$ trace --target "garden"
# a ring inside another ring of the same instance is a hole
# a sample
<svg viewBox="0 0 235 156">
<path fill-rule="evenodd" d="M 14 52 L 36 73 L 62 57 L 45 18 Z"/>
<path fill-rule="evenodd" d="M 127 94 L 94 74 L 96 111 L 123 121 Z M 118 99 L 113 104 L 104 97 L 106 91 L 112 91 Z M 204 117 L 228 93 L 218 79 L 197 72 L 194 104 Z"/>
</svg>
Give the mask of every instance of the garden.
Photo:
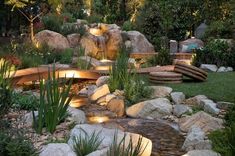
<svg viewBox="0 0 235 156">
<path fill-rule="evenodd" d="M 177 0 L 173 1 L 169 0 L 2 0 L 0 4 L 0 156 L 235 156 L 235 150 L 235 2 L 231 0 Z"/>
</svg>

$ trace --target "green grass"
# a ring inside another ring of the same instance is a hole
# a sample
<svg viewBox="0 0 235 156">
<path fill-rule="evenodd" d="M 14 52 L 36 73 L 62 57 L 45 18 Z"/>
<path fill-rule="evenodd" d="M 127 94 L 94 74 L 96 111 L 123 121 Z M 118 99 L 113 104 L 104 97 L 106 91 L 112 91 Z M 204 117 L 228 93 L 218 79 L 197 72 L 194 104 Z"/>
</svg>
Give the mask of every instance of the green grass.
<svg viewBox="0 0 235 156">
<path fill-rule="evenodd" d="M 208 74 L 208 78 L 206 82 L 193 82 L 191 81 L 185 82 L 181 84 L 172 84 L 166 85 L 173 88 L 173 91 L 179 91 L 184 93 L 187 97 L 191 97 L 197 95 L 205 95 L 209 98 L 216 101 L 221 101 L 234 102 L 235 98 L 235 72 L 230 72 L 226 73 L 210 73 Z"/>
</svg>

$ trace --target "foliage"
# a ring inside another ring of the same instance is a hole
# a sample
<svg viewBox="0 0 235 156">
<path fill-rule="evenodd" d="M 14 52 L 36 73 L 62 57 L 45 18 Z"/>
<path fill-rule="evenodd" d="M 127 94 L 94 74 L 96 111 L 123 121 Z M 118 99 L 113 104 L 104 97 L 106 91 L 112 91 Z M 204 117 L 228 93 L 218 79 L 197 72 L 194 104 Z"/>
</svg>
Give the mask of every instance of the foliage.
<svg viewBox="0 0 235 156">
<path fill-rule="evenodd" d="M 19 93 L 13 93 L 12 102 L 13 100 L 12 104 L 13 103 L 12 107 L 15 108 L 26 110 L 36 110 L 36 108 L 38 108 L 39 101 L 38 101 L 37 97 L 32 94 L 24 94 L 26 95 Z"/>
<path fill-rule="evenodd" d="M 89 16 L 85 19 L 89 22 L 87 23 L 98 23 L 102 22 L 102 17 L 99 15 L 91 15 L 93 16 Z"/>
<path fill-rule="evenodd" d="M 235 106 L 231 106 L 233 107 L 229 108 L 229 110 L 226 114 L 225 117 L 225 119 L 226 123 L 225 121 L 226 126 L 229 126 L 235 123 Z"/>
<path fill-rule="evenodd" d="M 53 66 L 53 68 L 52 75 L 49 67 L 48 74 L 48 78 L 45 82 L 42 80 L 40 80 L 40 98 L 38 110 L 38 118 L 35 118 L 34 111 L 31 112 L 33 112 L 34 120 L 34 127 L 37 133 L 42 133 L 42 128 L 45 126 L 47 130 L 52 134 L 55 130 L 57 125 L 64 120 L 67 115 L 67 109 L 72 98 L 71 95 L 69 98 L 69 93 L 72 83 L 72 78 L 69 82 L 69 84 L 66 88 L 66 84 L 64 80 L 61 87 L 58 78 L 56 78 L 55 66 Z"/>
<path fill-rule="evenodd" d="M 44 25 L 45 29 L 57 32 L 60 32 L 61 30 L 61 26 L 63 23 L 63 19 L 60 18 L 59 15 L 53 14 L 49 14 L 47 15 L 42 17 L 42 21 Z"/>
<path fill-rule="evenodd" d="M 158 54 L 148 59 L 147 62 L 148 66 L 164 65 L 171 65 L 173 60 L 172 59 L 171 55 L 170 54 L 169 49 L 161 49 Z"/>
<path fill-rule="evenodd" d="M 234 62 L 235 60 L 235 55 L 234 51 L 229 50 L 229 46 L 228 45 L 225 41 L 217 40 L 210 40 L 203 49 L 197 49 L 196 51 L 196 55 L 193 61 L 193 64 L 197 66 L 199 66 L 202 64 L 214 64 L 218 66 L 230 66 L 234 68 L 235 66 Z"/>
<path fill-rule="evenodd" d="M 127 31 L 129 31 L 134 30 L 134 26 L 132 22 L 130 21 L 126 21 L 123 23 L 122 30 Z"/>
<path fill-rule="evenodd" d="M 13 136 L 9 134 L 2 131 L 0 133 L 0 155 L 5 156 L 37 156 L 37 153 L 32 144 L 32 143 L 25 139 L 27 138 L 24 137 L 19 135 L 15 136 Z"/>
<path fill-rule="evenodd" d="M 131 136 L 130 135 L 130 140 L 128 144 L 126 144 L 126 136 L 125 134 L 120 142 L 119 141 L 117 137 L 117 133 L 115 133 L 113 140 L 113 141 L 107 152 L 107 156 L 138 156 L 142 155 L 142 154 L 145 150 L 148 144 L 143 148 L 142 141 L 143 138 L 139 136 L 136 146 L 134 146 L 135 143 L 133 141 Z"/>
<path fill-rule="evenodd" d="M 79 47 L 77 53 L 78 59 L 77 63 L 77 67 L 82 70 L 87 70 L 91 68 L 91 60 L 92 58 L 88 56 L 85 56 L 85 49 L 81 47 Z M 87 59 L 85 60 L 81 59 L 80 57 L 84 57 Z M 88 60 L 89 58 L 89 62 Z"/>
<path fill-rule="evenodd" d="M 217 38 L 232 38 L 233 26 L 233 24 L 231 20 L 224 21 L 218 20 L 220 21 L 215 21 L 211 22 L 209 26 L 206 30 L 204 37 L 204 38 L 208 38 L 212 37 Z"/>
<path fill-rule="evenodd" d="M 5 114 L 6 114 L 9 108 L 11 107 L 12 103 L 12 91 L 13 93 L 12 84 L 12 77 L 14 76 L 14 72 L 15 71 L 11 72 L 12 66 L 11 64 L 3 59 L 1 59 L 0 70 L 0 118 Z"/>
<path fill-rule="evenodd" d="M 70 64 L 72 61 L 73 53 L 73 49 L 68 49 L 70 48 L 66 49 L 59 54 L 59 60 L 58 61 L 63 64 Z"/>
<path fill-rule="evenodd" d="M 85 7 L 83 0 L 73 0 L 71 1 L 66 3 L 65 6 L 65 11 L 70 13 L 75 19 L 83 19 L 87 17 L 87 15 L 85 11 L 86 8 Z"/>
<path fill-rule="evenodd" d="M 74 143 L 73 147 L 77 156 L 82 156 L 87 155 L 92 152 L 97 150 L 101 144 L 103 140 L 99 138 L 100 132 L 96 133 L 95 130 L 90 136 L 85 130 L 81 129 L 80 130 L 82 131 L 78 137 L 74 137 L 73 139 Z M 84 134 L 84 136 L 82 136 L 82 132 Z"/>
<path fill-rule="evenodd" d="M 130 105 L 140 101 L 151 96 L 152 91 L 147 85 L 146 81 L 138 75 L 136 74 L 134 70 L 126 68 L 128 67 L 128 60 L 129 58 L 127 56 L 128 52 L 124 49 L 122 49 L 119 53 L 119 55 L 117 59 L 115 64 L 113 65 L 109 75 L 110 75 L 109 82 L 108 81 L 109 88 L 111 91 L 112 92 L 116 90 L 116 89 L 123 90 L 124 90 L 125 98 L 127 100 L 126 103 Z"/>
<path fill-rule="evenodd" d="M 70 34 L 77 33 L 81 35 L 82 37 L 85 33 L 85 31 L 86 31 L 84 26 L 83 25 L 79 26 L 73 23 L 65 23 L 61 28 L 60 33 L 64 35 L 65 36 L 69 35 Z"/>
</svg>

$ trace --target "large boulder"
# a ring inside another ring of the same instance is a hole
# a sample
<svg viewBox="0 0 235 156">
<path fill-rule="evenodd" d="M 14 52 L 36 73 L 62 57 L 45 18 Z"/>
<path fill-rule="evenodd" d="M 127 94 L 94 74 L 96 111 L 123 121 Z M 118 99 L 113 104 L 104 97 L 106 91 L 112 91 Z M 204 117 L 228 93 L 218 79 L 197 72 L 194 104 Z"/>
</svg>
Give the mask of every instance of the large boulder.
<svg viewBox="0 0 235 156">
<path fill-rule="evenodd" d="M 102 54 L 99 54 L 101 50 L 99 46 L 100 42 L 99 44 L 100 41 L 98 40 L 102 39 L 98 37 L 89 33 L 85 33 L 87 34 L 83 35 L 80 41 L 80 44 L 83 49 L 84 47 L 85 53 L 85 54 L 91 56 L 95 58 L 101 57 L 100 55 Z"/>
<path fill-rule="evenodd" d="M 201 101 L 205 99 L 206 99 L 208 98 L 204 95 L 198 95 L 193 97 L 192 97 L 185 100 L 184 103 L 191 106 L 201 106 Z"/>
<path fill-rule="evenodd" d="M 110 92 L 109 88 L 107 84 L 105 84 L 101 86 L 94 90 L 93 94 L 90 96 L 90 100 L 93 101 L 95 101 L 104 96 L 110 93 Z"/>
<path fill-rule="evenodd" d="M 76 108 L 71 107 L 69 106 L 67 110 L 70 115 L 69 119 L 77 124 L 82 124 L 86 122 L 86 117 L 84 112 L 83 111 Z"/>
<path fill-rule="evenodd" d="M 72 34 L 67 35 L 67 38 L 69 42 L 70 46 L 70 47 L 74 47 L 79 46 L 80 38 L 80 34 L 76 33 Z"/>
<path fill-rule="evenodd" d="M 101 143 L 99 147 L 98 148 L 99 151 L 96 151 L 95 154 L 99 155 L 99 153 L 106 153 L 101 151 L 103 150 L 105 151 L 105 150 L 110 147 L 110 146 L 113 142 L 113 139 L 116 134 L 117 140 L 117 142 L 120 143 L 120 142 L 126 134 L 125 141 L 125 148 L 129 144 L 131 139 L 132 139 L 133 146 L 135 147 L 138 140 L 141 135 L 127 132 L 118 131 L 115 129 L 111 129 L 105 128 L 100 125 L 94 125 L 85 124 L 81 125 L 76 125 L 72 130 L 70 134 L 70 137 L 68 143 L 73 149 L 74 142 L 74 138 L 77 137 L 81 136 L 83 138 L 86 136 L 85 133 L 89 136 L 90 136 L 94 133 L 98 134 L 98 139 L 101 140 Z M 151 154 L 152 146 L 152 141 L 144 137 L 142 139 L 142 150 L 145 148 L 144 152 L 140 155 L 143 156 L 150 156 Z"/>
<path fill-rule="evenodd" d="M 110 30 L 107 32 L 108 40 L 106 44 L 106 54 L 107 58 L 113 60 L 117 57 L 119 50 L 123 43 L 121 33 L 121 31 L 117 29 L 114 29 Z"/>
<path fill-rule="evenodd" d="M 209 140 L 205 140 L 205 134 L 201 129 L 201 128 L 193 126 L 189 132 L 188 133 L 183 145 L 182 149 L 186 151 L 195 150 L 210 150 L 212 148 L 211 143 Z"/>
<path fill-rule="evenodd" d="M 67 39 L 67 38 L 60 34 L 56 32 L 48 30 L 44 30 L 42 31 L 41 31 L 36 34 L 35 33 L 35 38 L 36 42 L 40 45 L 42 44 L 46 44 L 50 47 L 56 49 L 62 50 L 70 47 L 69 43 Z"/>
<path fill-rule="evenodd" d="M 220 154 L 215 152 L 211 150 L 193 150 L 191 151 L 190 151 L 187 153 L 182 156 L 220 156 Z"/>
<path fill-rule="evenodd" d="M 97 88 L 98 87 L 99 87 L 105 84 L 108 84 L 109 78 L 111 77 L 107 76 L 103 76 L 99 77 L 96 81 Z"/>
<path fill-rule="evenodd" d="M 216 65 L 212 64 L 201 64 L 200 68 L 206 71 L 212 72 L 216 72 L 218 69 L 218 67 Z"/>
<path fill-rule="evenodd" d="M 107 105 L 108 110 L 109 110 L 117 114 L 118 117 L 122 117 L 124 115 L 125 111 L 125 104 L 123 99 L 114 98 L 110 100 Z"/>
<path fill-rule="evenodd" d="M 179 122 L 180 129 L 185 132 L 188 132 L 191 128 L 192 126 L 196 126 L 200 128 L 206 133 L 208 133 L 215 130 L 223 128 L 223 120 L 218 118 L 213 117 L 210 115 L 202 111 L 201 111 L 197 113 L 187 117 L 183 118 L 180 119 Z"/>
<path fill-rule="evenodd" d="M 44 147 L 43 148 L 40 154 L 38 155 L 41 156 L 76 156 L 76 153 L 74 153 L 70 146 L 68 144 L 62 143 L 51 143 L 49 144 Z"/>
<path fill-rule="evenodd" d="M 169 100 L 165 98 L 159 98 L 151 100 L 150 100 L 138 103 L 127 108 L 126 113 L 127 115 L 131 117 L 146 118 L 159 118 L 163 117 L 167 115 L 171 115 L 172 111 L 172 106 Z"/>
<path fill-rule="evenodd" d="M 153 89 L 152 99 L 153 98 L 161 98 L 169 96 L 173 89 L 169 87 L 163 86 L 151 86 L 149 87 Z"/>
<path fill-rule="evenodd" d="M 144 35 L 137 31 L 126 31 L 128 32 L 123 32 L 128 39 L 129 40 L 131 41 L 131 53 L 153 53 L 155 52 L 154 49 L 153 45 L 148 41 Z"/>
<path fill-rule="evenodd" d="M 173 92 L 170 94 L 171 96 L 172 101 L 176 104 L 181 104 L 185 99 L 185 94 L 182 92 Z"/>
<path fill-rule="evenodd" d="M 173 106 L 173 114 L 178 117 L 181 117 L 182 114 L 188 113 L 192 113 L 192 110 L 189 106 L 181 104 L 177 104 Z"/>
<path fill-rule="evenodd" d="M 193 38 L 189 39 L 188 39 L 179 43 L 179 51 L 182 52 L 192 52 L 194 48 L 195 49 L 198 49 L 203 47 L 204 45 L 203 41 L 199 39 Z"/>
</svg>

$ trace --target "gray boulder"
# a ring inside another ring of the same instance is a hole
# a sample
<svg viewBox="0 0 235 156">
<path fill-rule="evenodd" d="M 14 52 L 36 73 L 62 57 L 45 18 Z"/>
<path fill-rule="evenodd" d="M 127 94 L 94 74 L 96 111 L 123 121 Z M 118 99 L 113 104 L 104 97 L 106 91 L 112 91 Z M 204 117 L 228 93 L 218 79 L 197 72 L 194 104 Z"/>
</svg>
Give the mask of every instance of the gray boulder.
<svg viewBox="0 0 235 156">
<path fill-rule="evenodd" d="M 178 104 L 182 103 L 185 99 L 185 94 L 182 92 L 173 92 L 170 94 L 171 96 L 172 101 L 176 104 Z"/>
<path fill-rule="evenodd" d="M 179 117 L 183 114 L 188 113 L 192 113 L 192 110 L 189 106 L 180 104 L 177 104 L 173 106 L 173 114 L 178 117 Z"/>
<path fill-rule="evenodd" d="M 216 102 L 215 104 L 212 100 L 208 99 L 205 99 L 201 100 L 201 107 L 204 108 L 204 111 L 211 114 L 216 115 L 218 115 L 220 111 L 217 107 Z"/>
<path fill-rule="evenodd" d="M 172 111 L 172 106 L 169 100 L 165 98 L 159 98 L 151 100 L 150 100 L 138 103 L 127 108 L 126 113 L 127 115 L 131 117 L 146 118 L 159 118 L 163 117 L 167 115 L 171 115 Z"/>
<path fill-rule="evenodd" d="M 220 156 L 220 154 L 215 152 L 211 150 L 193 150 L 191 151 L 190 151 L 187 153 L 182 156 Z"/>
<path fill-rule="evenodd" d="M 219 68 L 215 65 L 211 64 L 201 64 L 200 68 L 206 71 L 212 72 L 216 72 L 218 69 Z"/>
<path fill-rule="evenodd" d="M 73 151 L 68 144 L 62 143 L 51 143 L 49 144 L 44 147 L 43 148 L 40 154 L 38 155 L 41 156 L 76 156 L 76 153 L 74 152 Z"/>
<path fill-rule="evenodd" d="M 173 89 L 169 87 L 163 86 L 151 86 L 149 87 L 153 89 L 152 99 L 153 98 L 161 98 L 169 96 Z"/>
<path fill-rule="evenodd" d="M 110 76 L 103 76 L 99 77 L 96 81 L 97 88 L 98 87 L 99 87 L 103 85 L 108 83 L 109 77 Z"/>
<path fill-rule="evenodd" d="M 68 112 L 71 116 L 70 115 L 69 119 L 77 124 L 82 124 L 86 122 L 86 117 L 84 112 L 83 111 L 69 106 L 67 110 L 68 110 Z"/>
<path fill-rule="evenodd" d="M 227 72 L 227 68 L 223 66 L 222 66 L 218 68 L 217 72 Z"/>
</svg>

